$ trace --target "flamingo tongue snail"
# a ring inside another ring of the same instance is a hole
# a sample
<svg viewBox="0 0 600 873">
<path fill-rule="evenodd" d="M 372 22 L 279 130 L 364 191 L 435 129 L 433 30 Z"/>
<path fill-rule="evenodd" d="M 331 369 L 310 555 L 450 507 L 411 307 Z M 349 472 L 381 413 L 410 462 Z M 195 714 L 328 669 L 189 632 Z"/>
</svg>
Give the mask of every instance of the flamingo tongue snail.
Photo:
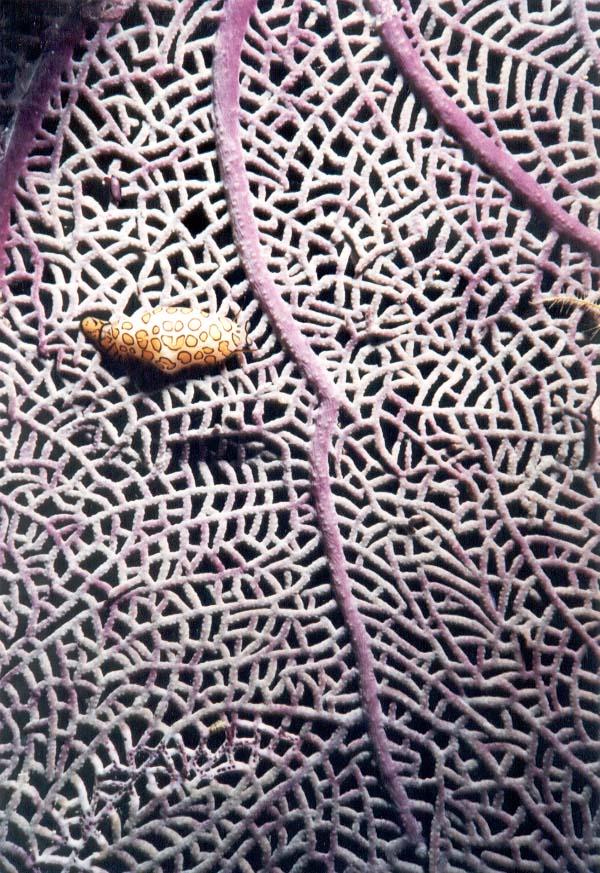
<svg viewBox="0 0 600 873">
<path fill-rule="evenodd" d="M 108 322 L 91 315 L 81 319 L 81 331 L 103 353 L 112 359 L 124 362 L 137 361 L 166 372 L 175 374 L 185 369 L 197 366 L 208 366 L 220 363 L 237 353 L 250 350 L 246 326 L 224 316 L 209 313 L 199 308 L 161 306 L 151 309 L 140 310 L 132 315 Z"/>
</svg>

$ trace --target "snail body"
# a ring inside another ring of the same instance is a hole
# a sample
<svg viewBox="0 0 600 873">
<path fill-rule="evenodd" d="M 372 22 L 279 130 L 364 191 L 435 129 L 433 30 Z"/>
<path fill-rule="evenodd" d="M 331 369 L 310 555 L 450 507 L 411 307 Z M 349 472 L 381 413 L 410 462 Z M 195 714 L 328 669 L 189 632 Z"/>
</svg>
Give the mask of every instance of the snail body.
<svg viewBox="0 0 600 873">
<path fill-rule="evenodd" d="M 132 315 L 109 321 L 91 316 L 85 317 L 81 323 L 82 332 L 103 353 L 115 360 L 123 362 L 138 361 L 161 371 L 173 374 L 192 367 L 215 365 L 242 351 L 248 350 L 248 339 L 246 326 L 226 317 L 194 307 L 159 306 L 154 308 L 140 310 Z"/>
</svg>

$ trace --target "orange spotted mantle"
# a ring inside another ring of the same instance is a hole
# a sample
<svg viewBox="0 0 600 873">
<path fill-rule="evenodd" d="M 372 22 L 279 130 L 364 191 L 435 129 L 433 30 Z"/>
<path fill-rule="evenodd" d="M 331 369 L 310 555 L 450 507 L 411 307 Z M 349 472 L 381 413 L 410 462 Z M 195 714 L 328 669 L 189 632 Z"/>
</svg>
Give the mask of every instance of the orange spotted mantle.
<svg viewBox="0 0 600 873">
<path fill-rule="evenodd" d="M 246 326 L 228 318 L 195 308 L 160 306 L 152 309 L 140 310 L 132 315 L 118 320 L 106 321 L 90 316 L 82 319 L 81 328 L 85 336 L 110 358 L 123 362 L 138 361 L 173 375 L 189 367 L 219 364 L 236 353 L 249 349 Z"/>
</svg>

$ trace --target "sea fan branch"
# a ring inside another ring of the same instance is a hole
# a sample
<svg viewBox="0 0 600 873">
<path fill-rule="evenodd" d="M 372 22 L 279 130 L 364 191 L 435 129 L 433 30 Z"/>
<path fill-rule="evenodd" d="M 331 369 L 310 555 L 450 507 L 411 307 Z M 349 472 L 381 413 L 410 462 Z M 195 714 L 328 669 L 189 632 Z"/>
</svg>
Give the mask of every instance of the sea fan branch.
<svg viewBox="0 0 600 873">
<path fill-rule="evenodd" d="M 331 438 L 341 404 L 334 386 L 319 359 L 298 327 L 290 311 L 271 278 L 261 251 L 241 142 L 239 122 L 239 75 L 241 46 L 248 22 L 256 7 L 256 0 L 231 0 L 225 6 L 216 44 L 214 67 L 214 101 L 217 150 L 239 254 L 254 291 L 279 338 L 316 392 L 320 405 L 309 451 L 311 462 L 313 491 L 318 522 L 328 560 L 334 592 L 351 640 L 360 678 L 361 700 L 382 780 L 397 807 L 405 831 L 412 843 L 420 840 L 420 828 L 409 808 L 408 798 L 391 755 L 383 724 L 383 713 L 379 699 L 369 638 L 352 593 L 331 487 L 328 465 Z"/>
<path fill-rule="evenodd" d="M 414 43 L 415 24 L 406 9 L 400 14 L 384 16 L 382 4 L 377 0 L 370 4 L 374 12 L 382 17 L 379 27 L 383 43 L 394 62 L 423 102 L 434 114 L 442 126 L 456 136 L 461 143 L 472 151 L 480 163 L 504 183 L 512 191 L 520 196 L 560 235 L 574 242 L 593 254 L 600 254 L 600 231 L 586 226 L 557 203 L 555 199 L 504 149 L 494 143 L 445 92 L 442 87 L 425 67 Z"/>
</svg>

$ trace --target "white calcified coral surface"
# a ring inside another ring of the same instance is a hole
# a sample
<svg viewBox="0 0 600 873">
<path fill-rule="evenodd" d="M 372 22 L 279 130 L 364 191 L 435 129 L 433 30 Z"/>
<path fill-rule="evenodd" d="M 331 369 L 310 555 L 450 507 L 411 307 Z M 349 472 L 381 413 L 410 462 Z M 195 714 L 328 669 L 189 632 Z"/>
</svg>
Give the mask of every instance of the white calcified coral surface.
<svg viewBox="0 0 600 873">
<path fill-rule="evenodd" d="M 139 0 L 106 38 L 92 37 L 53 102 L 18 190 L 0 332 L 3 478 L 0 499 L 0 871 L 11 871 L 413 871 L 587 873 L 600 861 L 599 798 L 597 438 L 587 416 L 596 393 L 598 351 L 583 312 L 544 307 L 543 295 L 595 296 L 599 275 L 591 257 L 558 237 L 486 171 L 421 107 L 384 52 L 371 14 L 360 2 L 263 2 L 242 51 L 242 134 L 261 237 L 273 277 L 335 384 L 359 413 L 359 424 L 342 415 L 333 442 L 331 477 L 353 592 L 370 636 L 389 742 L 427 843 L 426 859 L 409 849 L 373 762 L 361 714 L 353 655 L 333 594 L 309 491 L 307 436 L 314 425 L 315 397 L 274 337 L 237 260 L 215 154 L 211 105 L 211 60 L 221 3 L 184 0 Z M 598 8 L 578 2 L 480 3 L 413 3 L 421 57 L 457 103 L 584 224 L 597 227 Z M 83 314 L 128 314 L 141 305 L 199 303 L 247 317 L 258 351 L 241 366 L 167 383 L 110 366 L 86 343 L 76 327 Z M 109 203 L 104 176 L 120 180 L 123 200 Z"/>
</svg>

